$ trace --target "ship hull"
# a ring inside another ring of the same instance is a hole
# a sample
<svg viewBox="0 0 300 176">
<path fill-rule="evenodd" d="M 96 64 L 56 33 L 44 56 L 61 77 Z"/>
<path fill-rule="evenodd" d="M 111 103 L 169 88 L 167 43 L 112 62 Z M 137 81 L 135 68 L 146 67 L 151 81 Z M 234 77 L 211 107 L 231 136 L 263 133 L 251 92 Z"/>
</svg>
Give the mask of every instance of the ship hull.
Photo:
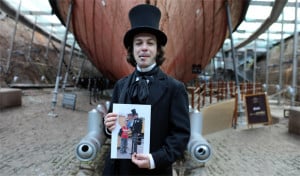
<svg viewBox="0 0 300 176">
<path fill-rule="evenodd" d="M 157 1 L 149 0 L 150 4 L 155 5 L 161 10 L 162 15 L 160 23 L 160 29 L 165 32 L 168 37 L 168 42 L 165 48 L 166 59 L 161 68 L 168 74 L 183 82 L 187 82 L 195 78 L 198 74 L 192 73 L 192 69 L 193 65 L 199 65 L 203 68 L 209 63 L 211 59 L 220 49 L 224 41 L 228 35 L 228 30 L 225 0 L 169 0 Z M 131 72 L 134 68 L 127 63 L 126 58 L 126 51 L 123 45 L 123 38 L 126 31 L 130 29 L 130 25 L 128 17 L 129 10 L 135 5 L 145 3 L 145 1 L 137 0 L 73 0 L 73 6 L 71 20 L 69 29 L 74 35 L 78 43 L 89 59 L 103 75 L 112 80 L 118 80 Z M 248 0 L 228 0 L 231 12 L 232 26 L 235 29 L 243 19 L 249 3 Z M 49 0 L 56 14 L 63 23 L 65 23 L 69 6 L 71 0 Z"/>
</svg>

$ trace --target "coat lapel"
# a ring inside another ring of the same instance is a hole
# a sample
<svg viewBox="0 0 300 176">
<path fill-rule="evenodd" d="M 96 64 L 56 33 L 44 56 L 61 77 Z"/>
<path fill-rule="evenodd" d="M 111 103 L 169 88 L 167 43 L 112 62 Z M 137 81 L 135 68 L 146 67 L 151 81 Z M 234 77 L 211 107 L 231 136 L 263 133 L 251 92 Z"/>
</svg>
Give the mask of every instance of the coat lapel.
<svg viewBox="0 0 300 176">
<path fill-rule="evenodd" d="M 134 79 L 134 75 L 133 73 L 129 75 L 125 81 L 124 85 L 121 91 L 120 92 L 120 96 L 118 100 L 119 103 L 130 103 L 130 101 L 127 95 L 127 91 L 131 82 L 132 82 L 132 79 Z"/>
<path fill-rule="evenodd" d="M 157 75 L 157 79 L 156 77 L 155 79 L 150 87 L 150 90 L 148 99 L 146 103 L 148 104 L 152 104 L 152 105 L 156 103 L 161 97 L 164 93 L 166 93 L 168 87 L 167 84 L 167 76 L 168 75 L 164 74 L 160 69 Z"/>
</svg>

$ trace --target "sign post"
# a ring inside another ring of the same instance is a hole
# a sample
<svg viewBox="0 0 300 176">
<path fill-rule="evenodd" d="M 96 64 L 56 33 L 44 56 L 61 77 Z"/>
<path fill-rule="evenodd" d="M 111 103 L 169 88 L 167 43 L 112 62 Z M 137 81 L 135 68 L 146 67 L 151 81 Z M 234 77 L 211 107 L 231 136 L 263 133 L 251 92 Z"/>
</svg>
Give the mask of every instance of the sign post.
<svg viewBox="0 0 300 176">
<path fill-rule="evenodd" d="M 248 123 L 248 128 L 249 126 L 249 125 L 258 124 L 268 124 L 268 125 L 272 123 L 272 120 L 270 114 L 270 110 L 268 101 L 265 93 L 261 93 L 259 94 L 247 95 L 245 96 L 246 110 L 247 114 L 246 112 Z"/>
</svg>

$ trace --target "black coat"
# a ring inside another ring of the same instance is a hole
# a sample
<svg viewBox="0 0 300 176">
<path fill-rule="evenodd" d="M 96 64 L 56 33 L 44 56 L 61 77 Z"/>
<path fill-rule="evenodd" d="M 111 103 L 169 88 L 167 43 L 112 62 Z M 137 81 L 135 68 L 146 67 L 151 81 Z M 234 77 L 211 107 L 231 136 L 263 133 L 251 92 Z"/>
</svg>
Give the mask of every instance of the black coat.
<svg viewBox="0 0 300 176">
<path fill-rule="evenodd" d="M 178 159 L 182 157 L 188 143 L 190 134 L 189 108 L 188 97 L 184 84 L 165 74 L 159 69 L 158 73 L 154 76 L 154 80 L 151 84 L 149 89 L 150 95 L 145 103 L 151 105 L 150 153 L 152 154 L 156 168 L 152 170 L 146 169 L 140 169 L 133 164 L 130 160 L 114 160 L 108 159 L 106 166 L 115 164 L 117 166 L 116 170 L 128 175 L 132 175 L 136 174 L 141 175 L 172 175 L 172 164 Z M 131 79 L 134 79 L 134 74 L 132 74 L 118 81 L 115 86 L 113 93 L 112 102 L 110 107 L 112 107 L 112 103 L 130 103 L 129 97 L 127 96 L 126 91 Z M 104 174 L 109 172 L 104 171 Z"/>
</svg>

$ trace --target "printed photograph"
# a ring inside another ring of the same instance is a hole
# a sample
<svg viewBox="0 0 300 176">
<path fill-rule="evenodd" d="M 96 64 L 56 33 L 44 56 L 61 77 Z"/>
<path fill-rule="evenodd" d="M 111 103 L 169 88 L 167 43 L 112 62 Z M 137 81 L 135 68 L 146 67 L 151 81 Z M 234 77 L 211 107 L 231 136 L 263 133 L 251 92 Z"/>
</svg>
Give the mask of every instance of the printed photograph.
<svg viewBox="0 0 300 176">
<path fill-rule="evenodd" d="M 112 132 L 111 147 L 111 158 L 126 159 L 131 159 L 131 155 L 134 153 L 149 153 L 150 135 L 150 127 L 151 107 L 150 105 L 130 104 L 113 104 L 113 112 L 118 114 L 118 118 L 117 122 L 116 127 Z"/>
</svg>

